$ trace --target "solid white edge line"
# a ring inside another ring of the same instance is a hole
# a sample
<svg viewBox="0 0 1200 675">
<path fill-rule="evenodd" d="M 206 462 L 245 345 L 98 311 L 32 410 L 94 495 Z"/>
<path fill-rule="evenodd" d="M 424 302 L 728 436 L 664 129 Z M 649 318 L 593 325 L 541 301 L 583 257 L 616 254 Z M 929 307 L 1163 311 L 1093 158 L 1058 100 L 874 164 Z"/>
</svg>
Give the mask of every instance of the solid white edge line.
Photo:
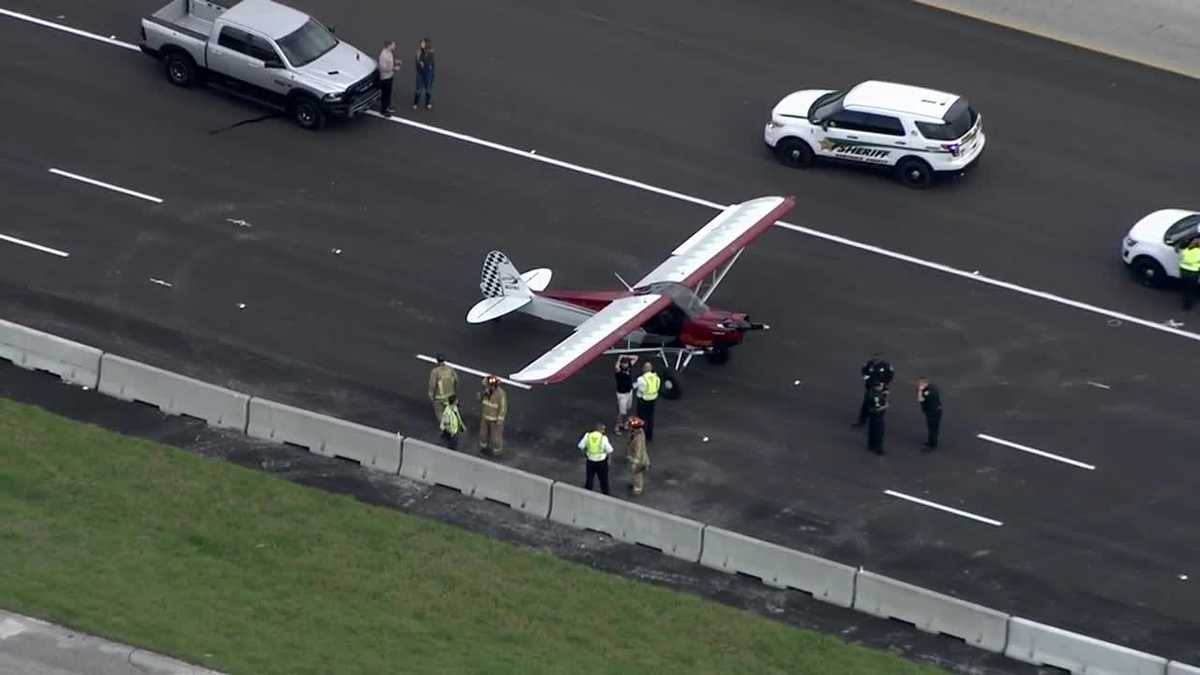
<svg viewBox="0 0 1200 675">
<path fill-rule="evenodd" d="M 821 239 L 989 285 L 1064 305 L 1199 342 L 1200 334 L 1182 330 L 1171 326 L 1004 281 L 824 232 L 779 221 L 778 226 Z M 385 120 L 518 156 L 691 203 L 719 210 L 727 208 L 720 204 L 656 186 L 495 143 L 465 134 L 394 116 L 385 116 L 370 110 L 369 115 Z M 0 8 L 1 14 L 129 49 L 139 50 L 138 46 Z"/>
<path fill-rule="evenodd" d="M 55 168 L 50 168 L 50 173 L 113 191 L 159 204 L 163 203 L 163 199 L 157 197 L 118 186 Z"/>
<path fill-rule="evenodd" d="M 1000 521 L 996 520 L 957 509 L 930 501 L 888 489 L 884 491 L 887 495 L 912 502 L 967 518 L 998 527 L 1004 524 Z"/>
<path fill-rule="evenodd" d="M 1088 470 L 1095 470 L 1096 466 L 1089 464 L 1019 444 L 986 434 L 978 433 L 977 438 L 997 444 L 1040 456 Z"/>
<path fill-rule="evenodd" d="M 445 361 L 445 365 L 457 370 L 465 372 L 482 377 L 494 374 L 482 371 L 466 366 L 448 361 Z M 526 390 L 533 389 L 530 385 L 523 383 L 514 381 L 503 377 L 497 376 L 499 380 L 507 384 Z M 417 353 L 416 358 L 423 361 L 436 364 L 436 359 L 427 355 Z"/>
<path fill-rule="evenodd" d="M 0 234 L 0 240 L 6 241 L 60 257 L 69 257 L 70 253 L 45 246 L 31 242 L 7 235 Z"/>
<path fill-rule="evenodd" d="M 6 16 L 16 19 L 25 21 L 53 29 L 135 51 L 141 51 L 138 46 L 130 43 L 86 31 L 32 16 L 0 8 L 0 15 Z"/>
<path fill-rule="evenodd" d="M 1182 330 L 1171 326 L 1019 285 L 921 258 L 806 227 L 779 221 L 776 226 L 820 239 L 973 281 L 1056 303 L 1200 342 L 1200 334 Z M 550 165 L 694 204 L 718 210 L 728 208 L 721 204 L 575 164 L 543 155 L 538 155 L 466 134 L 395 116 L 385 116 L 373 111 L 368 113 L 377 118 Z"/>
</svg>

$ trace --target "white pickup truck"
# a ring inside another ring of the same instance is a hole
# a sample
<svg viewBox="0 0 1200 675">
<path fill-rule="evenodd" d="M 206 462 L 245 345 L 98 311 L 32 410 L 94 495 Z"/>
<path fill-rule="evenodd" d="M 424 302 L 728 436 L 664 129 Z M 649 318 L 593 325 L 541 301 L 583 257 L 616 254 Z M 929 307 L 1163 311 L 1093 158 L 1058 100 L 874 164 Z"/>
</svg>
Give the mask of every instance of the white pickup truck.
<svg viewBox="0 0 1200 675">
<path fill-rule="evenodd" d="M 175 0 L 142 21 L 140 50 L 164 62 L 168 81 L 183 88 L 201 82 L 288 113 L 300 126 L 313 130 L 323 126 L 328 116 L 353 117 L 379 104 L 378 69 L 374 59 L 334 36 L 333 31 L 304 13 L 269 0 L 232 0 L 229 8 L 206 0 Z"/>
</svg>

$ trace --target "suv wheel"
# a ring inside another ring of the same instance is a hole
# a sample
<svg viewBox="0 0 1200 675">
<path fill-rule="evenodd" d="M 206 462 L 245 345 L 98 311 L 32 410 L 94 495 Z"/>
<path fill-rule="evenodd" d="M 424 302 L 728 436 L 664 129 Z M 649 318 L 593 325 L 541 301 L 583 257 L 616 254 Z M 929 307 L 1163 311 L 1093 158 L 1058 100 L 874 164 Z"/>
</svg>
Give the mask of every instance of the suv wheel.
<svg viewBox="0 0 1200 675">
<path fill-rule="evenodd" d="M 1164 284 L 1166 276 L 1163 266 L 1156 260 L 1148 256 L 1143 255 L 1134 259 L 1131 264 L 1131 270 L 1140 283 L 1149 287 L 1158 287 Z"/>
<path fill-rule="evenodd" d="M 908 157 L 901 160 L 896 167 L 896 175 L 905 186 L 916 189 L 924 189 L 931 185 L 933 178 L 933 172 L 930 166 L 923 160 L 912 157 Z"/>
<path fill-rule="evenodd" d="M 168 79 L 172 84 L 182 87 L 190 87 L 196 80 L 196 67 L 191 57 L 186 54 L 175 52 L 168 55 L 165 61 L 165 71 Z"/>
<path fill-rule="evenodd" d="M 295 122 L 303 128 L 313 130 L 323 128 L 325 121 L 325 116 L 319 104 L 316 100 L 309 97 L 304 97 L 293 100 L 292 107 L 292 116 Z"/>
<path fill-rule="evenodd" d="M 778 142 L 775 148 L 776 154 L 783 163 L 793 167 L 807 167 L 813 163 L 814 154 L 810 146 L 805 141 L 795 138 L 787 138 Z"/>
</svg>

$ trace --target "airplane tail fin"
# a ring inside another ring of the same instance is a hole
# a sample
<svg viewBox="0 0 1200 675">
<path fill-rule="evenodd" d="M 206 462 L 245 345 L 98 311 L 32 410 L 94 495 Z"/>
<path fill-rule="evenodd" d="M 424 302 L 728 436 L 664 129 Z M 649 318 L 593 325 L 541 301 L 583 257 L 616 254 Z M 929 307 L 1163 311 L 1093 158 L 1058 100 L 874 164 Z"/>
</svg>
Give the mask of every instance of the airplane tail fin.
<svg viewBox="0 0 1200 675">
<path fill-rule="evenodd" d="M 499 251 L 492 251 L 485 257 L 481 273 L 480 289 L 485 299 L 509 296 L 527 296 L 531 295 L 527 285 L 516 268 L 505 254 Z"/>
<path fill-rule="evenodd" d="M 484 299 L 472 307 L 467 316 L 468 323 L 482 323 L 505 315 L 520 309 L 534 300 L 535 293 L 542 291 L 548 286 L 552 273 L 550 269 L 540 268 L 521 274 L 504 253 L 497 251 L 490 251 L 485 258 L 481 273 L 480 289 Z"/>
</svg>

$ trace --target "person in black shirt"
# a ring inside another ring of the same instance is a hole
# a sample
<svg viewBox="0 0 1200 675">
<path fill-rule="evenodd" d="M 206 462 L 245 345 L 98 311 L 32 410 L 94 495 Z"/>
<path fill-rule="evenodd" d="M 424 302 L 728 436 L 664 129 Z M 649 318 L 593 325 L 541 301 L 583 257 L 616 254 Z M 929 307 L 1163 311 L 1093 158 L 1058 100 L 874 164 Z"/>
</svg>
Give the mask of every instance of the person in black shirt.
<svg viewBox="0 0 1200 675">
<path fill-rule="evenodd" d="M 618 410 L 616 423 L 614 430 L 617 435 L 621 435 L 623 429 L 628 428 L 627 420 L 632 404 L 634 379 L 632 375 L 632 367 L 637 361 L 638 357 L 634 355 L 623 355 L 618 357 L 615 366 L 615 375 L 616 393 Z"/>
<path fill-rule="evenodd" d="M 880 353 L 876 353 L 861 367 L 861 373 L 864 385 L 864 393 L 860 408 L 858 420 L 853 426 L 860 427 L 867 421 L 870 410 L 874 387 L 875 383 L 882 383 L 884 391 L 887 391 L 894 377 L 894 370 L 891 364 Z"/>
<path fill-rule="evenodd" d="M 942 406 L 939 389 L 931 383 L 927 377 L 923 376 L 917 380 L 918 401 L 926 420 L 928 437 L 925 446 L 927 452 L 937 448 L 942 412 Z"/>
<path fill-rule="evenodd" d="M 889 405 L 888 400 L 888 392 L 882 381 L 876 381 L 868 393 L 869 402 L 867 423 L 868 439 L 868 449 L 879 455 L 884 455 L 883 444 L 885 425 L 884 421 L 886 411 Z"/>
</svg>

